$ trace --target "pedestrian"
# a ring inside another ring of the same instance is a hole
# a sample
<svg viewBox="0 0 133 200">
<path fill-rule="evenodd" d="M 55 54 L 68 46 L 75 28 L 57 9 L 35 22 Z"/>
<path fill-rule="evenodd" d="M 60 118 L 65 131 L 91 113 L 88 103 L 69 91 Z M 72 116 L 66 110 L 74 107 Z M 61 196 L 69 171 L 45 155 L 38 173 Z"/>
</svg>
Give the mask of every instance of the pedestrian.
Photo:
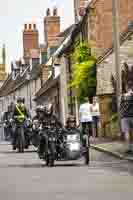
<svg viewBox="0 0 133 200">
<path fill-rule="evenodd" d="M 127 90 L 127 92 L 123 94 L 122 94 L 120 102 L 120 111 L 121 123 L 121 127 L 122 131 L 125 135 L 126 149 L 126 153 L 133 153 L 133 86 L 131 82 L 128 85 L 126 92 Z"/>
<path fill-rule="evenodd" d="M 81 104 L 79 111 L 80 123 L 81 123 L 82 131 L 82 135 L 86 134 L 86 128 L 87 128 L 89 136 L 92 136 L 92 119 L 93 121 L 92 116 L 92 103 L 91 105 L 90 100 L 87 96 L 87 98 L 85 98 L 85 103 Z"/>
<path fill-rule="evenodd" d="M 97 97 L 93 97 L 92 108 L 93 123 L 93 137 L 98 137 L 98 131 L 100 119 L 100 114 L 99 107 L 98 98 Z"/>
</svg>

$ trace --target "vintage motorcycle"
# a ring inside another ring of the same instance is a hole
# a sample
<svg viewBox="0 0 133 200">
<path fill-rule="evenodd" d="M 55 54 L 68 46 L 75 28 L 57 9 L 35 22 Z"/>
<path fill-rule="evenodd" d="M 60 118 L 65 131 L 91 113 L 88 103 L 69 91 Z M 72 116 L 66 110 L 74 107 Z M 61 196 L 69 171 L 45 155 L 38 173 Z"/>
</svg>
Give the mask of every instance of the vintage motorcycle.
<svg viewBox="0 0 133 200">
<path fill-rule="evenodd" d="M 23 153 L 24 151 L 24 149 L 28 149 L 28 148 L 30 144 L 28 132 L 29 124 L 30 124 L 30 120 L 23 117 L 22 117 L 18 120 L 14 119 L 16 120 L 12 120 L 12 122 L 14 121 L 16 134 L 16 147 L 18 150 L 18 152 Z"/>
<path fill-rule="evenodd" d="M 49 126 L 45 126 L 44 128 L 42 123 L 40 126 L 40 132 L 39 134 L 42 142 L 43 140 L 44 142 L 43 146 L 44 144 L 43 160 L 47 161 L 46 162 L 46 165 L 51 167 L 55 165 L 54 164 L 56 157 L 56 143 L 57 139 L 56 134 L 56 128 L 52 128 Z"/>
</svg>

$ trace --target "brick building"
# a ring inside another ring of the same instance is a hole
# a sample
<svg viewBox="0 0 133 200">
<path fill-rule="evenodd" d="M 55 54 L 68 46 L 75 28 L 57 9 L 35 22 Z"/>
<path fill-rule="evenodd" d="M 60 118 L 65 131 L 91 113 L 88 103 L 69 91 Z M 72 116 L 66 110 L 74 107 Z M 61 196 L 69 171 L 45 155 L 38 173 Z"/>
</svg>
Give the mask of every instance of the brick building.
<svg viewBox="0 0 133 200">
<path fill-rule="evenodd" d="M 29 59 L 31 58 L 33 53 L 32 54 L 33 49 L 34 51 L 38 51 L 39 49 L 39 35 L 38 31 L 36 27 L 36 24 L 26 24 L 24 25 L 23 36 L 23 57 L 26 63 L 29 63 Z"/>
<path fill-rule="evenodd" d="M 81 16 L 87 15 L 86 16 L 86 25 L 85 29 L 87 30 L 88 34 L 87 40 L 88 39 L 94 41 L 96 47 L 100 49 L 100 53 L 106 50 L 112 46 L 113 38 L 112 31 L 112 1 L 110 0 L 93 0 L 89 1 L 83 0 L 74 0 L 74 7 L 75 19 L 77 15 L 77 13 Z M 133 11 L 132 13 L 133 5 L 133 1 L 131 0 L 120 0 L 120 32 L 122 32 L 126 30 L 129 22 L 130 23 L 133 19 Z M 83 5 L 84 5 L 86 9 L 84 11 L 83 9 Z"/>
</svg>

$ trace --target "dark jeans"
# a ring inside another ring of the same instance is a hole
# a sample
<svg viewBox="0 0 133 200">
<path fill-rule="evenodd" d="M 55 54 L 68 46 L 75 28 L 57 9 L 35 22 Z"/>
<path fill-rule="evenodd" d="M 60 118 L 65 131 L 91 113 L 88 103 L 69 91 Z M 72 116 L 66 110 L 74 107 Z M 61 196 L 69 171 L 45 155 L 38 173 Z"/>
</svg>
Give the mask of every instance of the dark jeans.
<svg viewBox="0 0 133 200">
<path fill-rule="evenodd" d="M 98 137 L 98 126 L 99 120 L 99 116 L 93 116 L 93 125 L 95 129 L 96 133 L 96 137 Z"/>
</svg>

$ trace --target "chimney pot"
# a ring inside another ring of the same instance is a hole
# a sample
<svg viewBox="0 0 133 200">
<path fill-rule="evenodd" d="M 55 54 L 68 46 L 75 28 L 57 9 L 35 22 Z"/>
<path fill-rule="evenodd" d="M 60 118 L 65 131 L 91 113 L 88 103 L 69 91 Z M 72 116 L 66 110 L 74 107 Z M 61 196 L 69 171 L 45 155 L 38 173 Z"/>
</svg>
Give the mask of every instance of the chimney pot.
<svg viewBox="0 0 133 200">
<path fill-rule="evenodd" d="M 27 24 L 24 24 L 24 29 L 27 30 Z"/>
<path fill-rule="evenodd" d="M 56 6 L 53 10 L 53 16 L 57 16 L 57 9 Z"/>
<path fill-rule="evenodd" d="M 32 27 L 32 24 L 29 24 L 29 28 L 31 31 Z"/>
<path fill-rule="evenodd" d="M 36 24 L 33 24 L 34 31 L 36 28 Z"/>
<path fill-rule="evenodd" d="M 48 8 L 46 12 L 46 16 L 50 16 L 50 9 Z"/>
</svg>

